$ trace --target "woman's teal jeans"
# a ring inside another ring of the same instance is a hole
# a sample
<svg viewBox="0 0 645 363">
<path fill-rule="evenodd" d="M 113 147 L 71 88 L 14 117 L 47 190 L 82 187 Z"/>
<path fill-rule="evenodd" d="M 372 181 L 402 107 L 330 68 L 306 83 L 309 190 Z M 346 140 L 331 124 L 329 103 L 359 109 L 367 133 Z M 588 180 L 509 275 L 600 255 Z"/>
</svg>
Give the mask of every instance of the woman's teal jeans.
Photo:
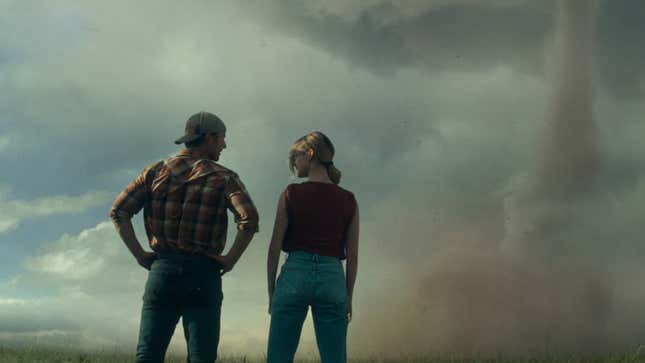
<svg viewBox="0 0 645 363">
<path fill-rule="evenodd" d="M 136 355 L 136 363 L 162 363 L 169 343 L 179 319 L 181 316 L 188 350 L 188 363 L 212 363 L 216 360 L 220 331 L 220 318 L 222 298 L 221 277 L 221 265 L 209 257 L 197 255 L 166 253 L 161 253 L 151 266 L 144 292 L 138 345 Z"/>
<path fill-rule="evenodd" d="M 346 282 L 341 261 L 337 258 L 317 255 L 301 251 L 290 252 L 281 270 L 272 299 L 271 312 L 271 319 L 268 343 L 267 363 L 292 363 L 300 338 L 302 326 L 309 307 L 311 306 L 317 343 L 322 363 L 346 363 L 346 348 L 348 301 Z"/>
</svg>

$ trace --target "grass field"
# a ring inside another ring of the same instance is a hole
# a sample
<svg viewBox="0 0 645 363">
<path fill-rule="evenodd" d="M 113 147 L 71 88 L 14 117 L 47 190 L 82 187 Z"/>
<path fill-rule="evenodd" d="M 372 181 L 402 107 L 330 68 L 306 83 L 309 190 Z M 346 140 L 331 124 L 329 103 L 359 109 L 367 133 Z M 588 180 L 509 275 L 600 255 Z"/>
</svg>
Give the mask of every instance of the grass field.
<svg viewBox="0 0 645 363">
<path fill-rule="evenodd" d="M 603 356 L 564 355 L 549 357 L 545 356 L 529 358 L 504 358 L 500 357 L 494 358 L 469 358 L 431 357 L 387 359 L 376 358 L 350 359 L 349 363 L 476 363 L 563 363 L 599 363 L 603 362 L 624 363 L 645 362 L 645 345 L 628 353 Z M 42 348 L 26 348 L 0 347 L 0 362 L 5 363 L 124 363 L 134 362 L 134 355 L 115 352 L 94 352 L 90 353 L 71 350 L 62 350 Z M 226 363 L 259 363 L 264 360 L 257 358 L 247 358 L 242 355 L 234 357 L 220 357 L 217 362 Z M 185 363 L 185 357 L 179 356 L 170 356 L 166 358 L 166 363 Z M 296 360 L 296 362 L 307 363 L 319 362 L 319 360 Z"/>
</svg>

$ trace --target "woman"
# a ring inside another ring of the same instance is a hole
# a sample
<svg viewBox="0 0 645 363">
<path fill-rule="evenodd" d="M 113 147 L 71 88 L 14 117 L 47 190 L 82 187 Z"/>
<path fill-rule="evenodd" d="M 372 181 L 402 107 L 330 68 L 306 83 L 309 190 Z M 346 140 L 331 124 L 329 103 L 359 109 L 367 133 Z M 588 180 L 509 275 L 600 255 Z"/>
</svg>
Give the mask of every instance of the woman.
<svg viewBox="0 0 645 363">
<path fill-rule="evenodd" d="M 346 363 L 346 344 L 347 326 L 352 317 L 352 298 L 357 269 L 359 222 L 358 206 L 352 193 L 338 186 L 342 174 L 333 165 L 334 148 L 330 140 L 320 132 L 313 132 L 297 140 L 289 150 L 290 169 L 299 177 L 309 179 L 304 183 L 288 185 L 279 198 L 275 223 L 267 261 L 270 325 L 267 359 L 268 363 L 293 363 L 307 309 L 311 305 L 317 342 L 322 363 Z M 289 253 L 276 284 L 275 280 L 281 250 Z M 346 259 L 346 277 L 341 262 Z"/>
</svg>

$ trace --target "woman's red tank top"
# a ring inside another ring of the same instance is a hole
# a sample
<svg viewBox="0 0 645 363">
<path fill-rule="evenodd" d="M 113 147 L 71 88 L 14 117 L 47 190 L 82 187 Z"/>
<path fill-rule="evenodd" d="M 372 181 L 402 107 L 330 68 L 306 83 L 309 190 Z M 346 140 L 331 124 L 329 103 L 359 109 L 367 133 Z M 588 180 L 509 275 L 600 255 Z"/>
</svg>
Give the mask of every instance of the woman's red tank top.
<svg viewBox="0 0 645 363">
<path fill-rule="evenodd" d="M 356 208 L 356 201 L 353 193 L 334 184 L 322 182 L 314 182 L 308 181 L 300 184 L 289 184 L 285 190 L 285 197 L 288 216 L 288 225 L 283 244 L 283 251 L 289 252 L 298 250 L 321 255 L 345 259 L 345 245 L 347 230 Z"/>
</svg>

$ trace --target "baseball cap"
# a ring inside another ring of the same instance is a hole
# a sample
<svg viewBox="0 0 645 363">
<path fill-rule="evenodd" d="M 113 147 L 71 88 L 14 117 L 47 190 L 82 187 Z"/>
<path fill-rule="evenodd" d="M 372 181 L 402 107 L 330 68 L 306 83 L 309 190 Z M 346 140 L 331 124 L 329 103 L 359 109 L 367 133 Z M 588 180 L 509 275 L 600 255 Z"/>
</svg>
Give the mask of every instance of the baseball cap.
<svg viewBox="0 0 645 363">
<path fill-rule="evenodd" d="M 193 141 L 206 134 L 211 133 L 216 133 L 225 132 L 226 128 L 222 120 L 211 112 L 201 111 L 191 116 L 186 122 L 185 131 L 185 135 L 179 138 L 174 141 L 175 144 L 180 144 Z"/>
</svg>

